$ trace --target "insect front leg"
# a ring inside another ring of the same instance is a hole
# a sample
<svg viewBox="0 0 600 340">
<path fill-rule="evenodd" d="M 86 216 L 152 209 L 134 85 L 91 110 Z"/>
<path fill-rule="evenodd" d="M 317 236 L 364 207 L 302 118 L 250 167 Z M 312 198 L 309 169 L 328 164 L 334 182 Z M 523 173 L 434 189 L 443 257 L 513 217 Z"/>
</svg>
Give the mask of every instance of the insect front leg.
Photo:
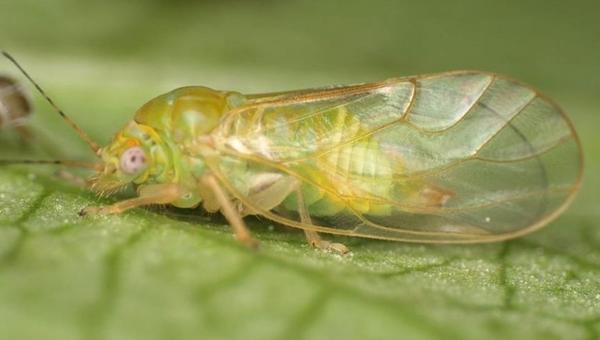
<svg viewBox="0 0 600 340">
<path fill-rule="evenodd" d="M 69 171 L 63 170 L 65 169 L 60 169 L 55 172 L 54 175 L 57 179 L 65 181 L 74 186 L 81 189 L 89 189 L 90 185 L 89 181 L 85 178 L 81 176 L 79 176 Z"/>
<path fill-rule="evenodd" d="M 309 244 L 313 247 L 318 249 L 328 251 L 332 251 L 341 254 L 345 254 L 349 252 L 349 250 L 344 244 L 338 243 L 333 243 L 322 239 L 316 231 L 304 230 L 305 235 Z M 312 224 L 312 220 L 308 211 L 305 204 L 303 195 L 301 190 L 297 188 L 296 192 L 298 205 L 298 212 L 300 216 L 302 223 L 307 224 Z"/>
<path fill-rule="evenodd" d="M 222 213 L 230 224 L 235 234 L 236 239 L 243 244 L 251 248 L 258 248 L 259 242 L 252 237 L 239 212 L 235 208 L 231 201 L 228 197 L 221 185 L 213 175 L 207 174 L 202 177 L 202 184 L 211 191 L 214 196 L 214 198 L 218 204 Z"/>
<path fill-rule="evenodd" d="M 88 207 L 81 210 L 79 214 L 82 216 L 97 215 L 118 214 L 126 210 L 140 206 L 158 204 L 169 204 L 179 199 L 182 195 L 182 191 L 177 184 L 155 184 L 140 187 L 138 197 L 125 200 L 110 205 L 99 207 Z"/>
</svg>

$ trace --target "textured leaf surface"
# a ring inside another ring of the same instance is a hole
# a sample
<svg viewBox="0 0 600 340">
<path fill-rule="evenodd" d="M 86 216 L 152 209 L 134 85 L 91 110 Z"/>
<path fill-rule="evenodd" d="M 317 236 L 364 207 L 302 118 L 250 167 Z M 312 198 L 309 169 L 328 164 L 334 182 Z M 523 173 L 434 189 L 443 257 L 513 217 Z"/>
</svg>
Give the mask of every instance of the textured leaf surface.
<svg viewBox="0 0 600 340">
<path fill-rule="evenodd" d="M 464 11 L 452 4 L 416 2 L 391 7 L 390 2 L 376 0 L 369 8 L 349 0 L 343 9 L 336 1 L 253 4 L 249 2 L 209 2 L 196 8 L 182 1 L 172 6 L 156 1 L 150 6 L 122 2 L 110 4 L 63 0 L 50 6 L 34 0 L 0 4 L 1 46 L 12 51 L 70 114 L 99 141 L 106 141 L 146 99 L 179 86 L 193 83 L 246 92 L 260 92 L 380 79 L 393 76 L 460 68 L 479 68 L 509 74 L 538 86 L 570 111 L 582 138 L 586 159 L 586 177 L 579 198 L 563 216 L 536 234 L 506 243 L 466 246 L 431 246 L 337 238 L 352 248 L 352 257 L 342 257 L 313 251 L 306 246 L 301 234 L 262 220 L 250 220 L 251 227 L 264 246 L 257 254 L 237 245 L 222 218 L 199 213 L 140 209 L 118 216 L 80 219 L 76 211 L 90 204 L 108 203 L 52 177 L 52 169 L 18 167 L 0 168 L 0 339 L 333 339 L 405 338 L 506 339 L 593 339 L 600 335 L 600 237 L 598 203 L 600 148 L 597 89 L 600 52 L 594 8 L 583 6 L 554 7 L 545 2 L 519 2 L 518 6 L 471 1 Z M 73 158 L 91 157 L 75 136 L 38 99 L 33 127 L 49 136 L 63 153 Z M 0 157 L 41 157 L 38 148 L 19 141 L 18 135 L 1 131 Z M 487 19 L 476 25 L 477 11 Z M 0 73 L 14 69 L 2 62 Z M 569 56 L 557 50 L 558 41 Z M 53 20 L 52 25 L 41 21 L 42 17 Z"/>
<path fill-rule="evenodd" d="M 352 246 L 353 256 L 343 257 L 315 252 L 307 248 L 299 234 L 258 222 L 252 223 L 263 241 L 263 249 L 257 254 L 241 248 L 233 241 L 226 227 L 216 219 L 190 217 L 184 221 L 155 212 L 137 211 L 118 216 L 81 220 L 75 214 L 80 208 L 97 202 L 87 196 L 60 189 L 17 171 L 0 172 L 2 199 L 1 223 L 0 312 L 4 325 L 0 331 L 2 338 L 132 338 L 192 337 L 199 335 L 244 338 L 249 334 L 262 339 L 296 337 L 325 338 L 336 335 L 351 339 L 375 338 L 379 335 L 403 334 L 412 338 L 429 338 L 451 335 L 474 338 L 486 335 L 499 338 L 512 336 L 533 337 L 583 337 L 596 335 L 597 317 L 600 313 L 600 265 L 599 240 L 591 222 L 566 216 L 547 231 L 525 239 L 501 244 L 461 247 L 404 245 L 394 243 L 345 240 Z"/>
</svg>

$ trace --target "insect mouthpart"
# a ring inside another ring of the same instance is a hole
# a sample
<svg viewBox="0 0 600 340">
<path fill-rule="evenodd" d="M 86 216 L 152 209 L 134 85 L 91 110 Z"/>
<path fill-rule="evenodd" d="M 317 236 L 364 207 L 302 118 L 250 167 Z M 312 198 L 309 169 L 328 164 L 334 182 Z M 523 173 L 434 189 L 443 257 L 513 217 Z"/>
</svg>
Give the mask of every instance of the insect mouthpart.
<svg viewBox="0 0 600 340">
<path fill-rule="evenodd" d="M 91 185 L 91 189 L 101 195 L 107 195 L 116 192 L 127 184 L 118 178 L 117 171 L 116 167 L 111 164 L 106 164 L 101 168 L 99 168 L 97 173 L 92 176 L 89 181 Z"/>
<path fill-rule="evenodd" d="M 105 175 L 111 175 L 116 173 L 117 172 L 117 168 L 114 164 L 110 163 L 109 164 L 105 164 L 103 168 L 102 168 L 100 172 L 101 172 Z"/>
</svg>

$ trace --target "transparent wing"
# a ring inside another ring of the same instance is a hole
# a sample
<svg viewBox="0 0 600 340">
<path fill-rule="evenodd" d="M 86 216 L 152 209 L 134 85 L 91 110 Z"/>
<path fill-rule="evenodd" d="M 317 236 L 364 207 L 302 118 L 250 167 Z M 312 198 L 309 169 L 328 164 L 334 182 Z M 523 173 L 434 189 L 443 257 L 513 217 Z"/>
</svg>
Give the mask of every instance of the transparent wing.
<svg viewBox="0 0 600 340">
<path fill-rule="evenodd" d="M 580 185 L 582 159 L 579 141 L 569 120 L 555 104 L 535 90 L 511 79 L 487 73 L 462 71 L 389 80 L 384 82 L 326 89 L 251 96 L 246 105 L 228 114 L 214 134 L 224 157 L 211 166 L 231 193 L 259 214 L 287 225 L 336 234 L 417 242 L 486 242 L 514 237 L 541 227 L 559 214 L 571 200 Z M 243 160 L 243 174 L 272 173 L 295 178 L 300 184 L 312 222 L 301 223 L 293 193 L 276 209 L 265 210 L 249 201 L 242 173 L 232 173 L 232 164 Z"/>
</svg>

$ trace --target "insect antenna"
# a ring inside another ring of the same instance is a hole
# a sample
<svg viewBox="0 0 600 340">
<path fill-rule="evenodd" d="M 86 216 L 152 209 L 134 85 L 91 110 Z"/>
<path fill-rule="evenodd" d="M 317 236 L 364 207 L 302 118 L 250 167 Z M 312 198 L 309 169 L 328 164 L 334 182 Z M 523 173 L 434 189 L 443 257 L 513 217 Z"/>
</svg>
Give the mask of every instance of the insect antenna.
<svg viewBox="0 0 600 340">
<path fill-rule="evenodd" d="M 25 159 L 23 160 L 0 160 L 0 166 L 16 164 L 20 164 L 54 165 L 60 165 L 69 167 L 80 168 L 85 168 L 95 170 L 101 169 L 101 165 L 97 163 L 84 161 L 68 160 L 33 160 Z"/>
<path fill-rule="evenodd" d="M 54 102 L 37 83 L 33 79 L 16 60 L 15 58 L 5 51 L 1 51 L 2 55 L 3 55 L 18 68 L 21 72 L 34 86 L 37 90 L 47 101 L 64 120 L 77 132 L 81 139 L 83 139 L 94 152 L 98 157 L 100 148 L 98 144 L 93 141 L 85 131 L 84 131 L 59 108 Z M 52 164 L 58 164 L 56 163 L 49 163 Z"/>
</svg>

